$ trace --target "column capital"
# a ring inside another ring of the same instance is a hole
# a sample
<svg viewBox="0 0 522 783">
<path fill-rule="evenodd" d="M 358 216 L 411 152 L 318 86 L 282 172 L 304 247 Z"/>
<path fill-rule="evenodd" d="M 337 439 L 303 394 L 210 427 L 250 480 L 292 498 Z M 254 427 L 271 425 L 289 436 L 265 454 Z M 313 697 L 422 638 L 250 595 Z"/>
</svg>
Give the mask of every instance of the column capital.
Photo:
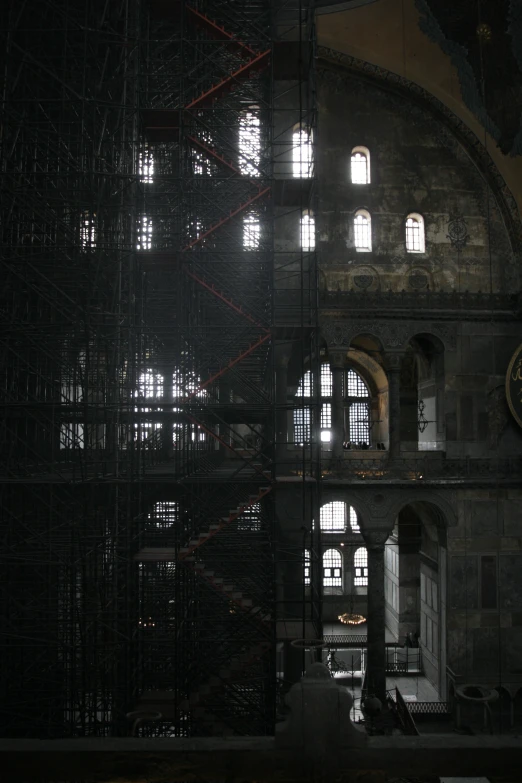
<svg viewBox="0 0 522 783">
<path fill-rule="evenodd" d="M 376 550 L 383 549 L 386 542 L 393 530 L 383 529 L 384 528 L 365 529 L 361 528 L 361 533 L 368 550 Z"/>
<path fill-rule="evenodd" d="M 328 352 L 329 363 L 332 369 L 344 369 L 346 357 L 346 350 L 334 350 L 330 349 Z"/>
<path fill-rule="evenodd" d="M 384 355 L 384 360 L 385 368 L 388 372 L 392 373 L 396 373 L 400 372 L 402 364 L 403 359 L 405 354 L 404 351 L 386 351 Z"/>
</svg>

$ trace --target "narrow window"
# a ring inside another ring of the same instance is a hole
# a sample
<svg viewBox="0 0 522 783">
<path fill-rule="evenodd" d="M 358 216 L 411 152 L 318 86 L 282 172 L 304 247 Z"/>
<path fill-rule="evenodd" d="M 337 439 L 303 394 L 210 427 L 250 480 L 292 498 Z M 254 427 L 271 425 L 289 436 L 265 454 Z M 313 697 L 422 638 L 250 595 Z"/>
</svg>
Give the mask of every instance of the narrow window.
<svg viewBox="0 0 522 783">
<path fill-rule="evenodd" d="M 149 184 L 153 183 L 154 167 L 154 161 L 150 150 L 146 144 L 145 147 L 139 152 L 138 169 L 139 178 L 142 183 Z"/>
<path fill-rule="evenodd" d="M 250 177 L 260 177 L 261 147 L 260 118 L 257 109 L 251 108 L 241 114 L 239 121 L 239 168 L 242 175 Z"/>
<path fill-rule="evenodd" d="M 351 161 L 351 180 L 353 184 L 370 184 L 370 154 L 368 149 L 364 147 L 356 147 L 352 150 Z"/>
<path fill-rule="evenodd" d="M 321 408 L 321 416 L 320 420 L 321 430 L 321 442 L 330 442 L 331 438 L 332 416 L 332 407 L 331 403 L 322 403 Z"/>
<path fill-rule="evenodd" d="M 329 363 L 321 363 L 321 397 L 331 397 L 333 393 L 333 380 L 331 368 Z"/>
<path fill-rule="evenodd" d="M 300 224 L 300 233 L 301 247 L 306 251 L 311 251 L 315 249 L 315 218 L 310 213 L 306 213 L 301 217 Z"/>
<path fill-rule="evenodd" d="M 332 501 L 322 506 L 320 510 L 320 527 L 323 532 L 330 533 L 344 533 L 346 529 L 346 504 L 342 501 Z"/>
<path fill-rule="evenodd" d="M 95 216 L 88 211 L 85 211 L 82 216 L 80 228 L 80 243 L 82 248 L 96 248 L 96 235 Z"/>
<path fill-rule="evenodd" d="M 309 443 L 311 438 L 311 412 L 309 408 L 300 408 L 294 410 L 294 438 L 296 445 L 302 446 Z"/>
<path fill-rule="evenodd" d="M 355 247 L 358 252 L 368 252 L 372 250 L 371 231 L 371 218 L 370 214 L 367 210 L 361 209 L 356 212 L 354 219 L 354 241 Z"/>
<path fill-rule="evenodd" d="M 259 249 L 260 241 L 260 224 L 258 215 L 254 213 L 251 213 L 243 218 L 243 248 L 249 250 L 255 250 Z"/>
<path fill-rule="evenodd" d="M 300 129 L 293 132 L 292 149 L 293 176 L 297 178 L 308 178 L 312 176 L 312 141 L 311 134 L 306 130 Z"/>
<path fill-rule="evenodd" d="M 406 248 L 407 252 L 416 253 L 425 253 L 424 220 L 420 214 L 413 213 L 407 216 L 405 224 L 405 228 Z"/>
<path fill-rule="evenodd" d="M 138 221 L 137 244 L 137 251 L 146 250 L 150 250 L 152 245 L 152 219 L 146 216 L 142 216 Z"/>
<path fill-rule="evenodd" d="M 368 557 L 366 547 L 360 547 L 355 551 L 354 558 L 354 586 L 368 586 Z"/>
<path fill-rule="evenodd" d="M 303 567 L 304 583 L 306 585 L 310 585 L 311 581 L 311 554 L 310 550 L 306 549 L 304 551 L 304 563 Z"/>
<path fill-rule="evenodd" d="M 324 552 L 323 559 L 323 586 L 328 587 L 342 587 L 342 557 L 339 551 L 333 549 L 329 549 Z"/>
<path fill-rule="evenodd" d="M 358 446 L 369 446 L 371 441 L 370 434 L 370 426 L 371 422 L 370 411 L 370 395 L 365 383 L 359 375 L 352 369 L 347 371 L 346 380 L 346 387 L 347 391 L 346 398 L 347 407 L 345 407 L 345 423 L 348 436 L 349 442 Z"/>
</svg>

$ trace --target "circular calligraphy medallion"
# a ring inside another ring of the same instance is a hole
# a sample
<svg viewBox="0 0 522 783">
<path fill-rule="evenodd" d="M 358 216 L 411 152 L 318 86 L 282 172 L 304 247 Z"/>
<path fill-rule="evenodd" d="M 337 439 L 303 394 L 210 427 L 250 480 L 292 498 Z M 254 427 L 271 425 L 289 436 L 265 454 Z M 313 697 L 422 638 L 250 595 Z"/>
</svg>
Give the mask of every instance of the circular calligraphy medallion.
<svg viewBox="0 0 522 783">
<path fill-rule="evenodd" d="M 522 344 L 517 348 L 512 357 L 506 375 L 506 396 L 510 410 L 518 425 L 522 427 Z"/>
</svg>

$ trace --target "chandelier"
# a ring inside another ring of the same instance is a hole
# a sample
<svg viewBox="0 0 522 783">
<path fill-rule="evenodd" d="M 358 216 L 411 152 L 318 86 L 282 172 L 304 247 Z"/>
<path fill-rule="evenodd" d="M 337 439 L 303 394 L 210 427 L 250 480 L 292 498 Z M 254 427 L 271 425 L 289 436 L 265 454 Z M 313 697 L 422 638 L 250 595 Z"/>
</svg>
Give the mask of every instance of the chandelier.
<svg viewBox="0 0 522 783">
<path fill-rule="evenodd" d="M 341 623 L 349 625 L 359 625 L 366 622 L 366 618 L 362 615 L 351 612 L 347 613 L 344 613 L 338 616 L 338 619 Z"/>
</svg>

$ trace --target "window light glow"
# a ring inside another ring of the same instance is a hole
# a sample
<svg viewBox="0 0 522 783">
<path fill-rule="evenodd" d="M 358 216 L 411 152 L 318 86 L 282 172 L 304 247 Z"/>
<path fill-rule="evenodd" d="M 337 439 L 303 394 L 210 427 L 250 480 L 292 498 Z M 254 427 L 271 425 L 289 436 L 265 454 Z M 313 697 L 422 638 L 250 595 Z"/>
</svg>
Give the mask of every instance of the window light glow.
<svg viewBox="0 0 522 783">
<path fill-rule="evenodd" d="M 255 250 L 259 249 L 260 243 L 260 227 L 259 216 L 256 214 L 252 213 L 244 217 L 243 224 L 243 248 L 249 250 Z"/>
<path fill-rule="evenodd" d="M 260 177 L 261 147 L 261 127 L 259 115 L 257 111 L 249 110 L 242 113 L 239 120 L 239 168 L 242 175 L 250 177 Z"/>
<path fill-rule="evenodd" d="M 152 245 L 152 219 L 146 216 L 142 216 L 138 221 L 137 244 L 137 251 L 146 250 L 150 250 Z"/>
<path fill-rule="evenodd" d="M 342 558 L 341 553 L 334 549 L 329 549 L 324 552 L 323 559 L 323 586 L 328 587 L 342 587 Z"/>
<path fill-rule="evenodd" d="M 82 218 L 80 229 L 80 243 L 83 248 L 96 248 L 96 236 L 95 215 L 91 215 L 91 212 L 85 211 Z"/>
<path fill-rule="evenodd" d="M 311 251 L 315 249 L 315 218 L 308 213 L 302 216 L 300 222 L 300 240 L 302 249 L 306 251 Z"/>
<path fill-rule="evenodd" d="M 424 221 L 421 215 L 417 214 L 410 214 L 406 220 L 405 226 L 406 248 L 407 252 L 414 253 L 425 253 L 424 225 Z"/>
<path fill-rule="evenodd" d="M 352 150 L 351 161 L 351 180 L 352 184 L 370 184 L 370 155 L 368 149 L 364 147 L 356 147 Z"/>
<path fill-rule="evenodd" d="M 368 586 L 368 555 L 365 547 L 360 547 L 355 551 L 354 558 L 354 586 Z"/>
<path fill-rule="evenodd" d="M 365 210 L 358 210 L 354 218 L 354 242 L 356 250 L 360 252 L 368 252 L 372 250 L 371 229 L 371 218 L 369 213 Z"/>
<path fill-rule="evenodd" d="M 320 510 L 320 527 L 323 532 L 332 533 L 344 533 L 346 529 L 346 514 L 347 512 L 346 503 L 342 501 L 332 501 L 322 506 Z"/>
<path fill-rule="evenodd" d="M 311 554 L 310 550 L 306 549 L 304 551 L 304 565 L 303 569 L 304 573 L 304 585 L 310 585 L 311 581 Z"/>
<path fill-rule="evenodd" d="M 139 178 L 142 183 L 149 184 L 153 183 L 154 169 L 154 160 L 148 146 L 145 146 L 144 149 L 139 152 L 138 165 L 138 170 Z"/>
<path fill-rule="evenodd" d="M 297 178 L 308 178 L 312 176 L 312 156 L 313 152 L 311 134 L 307 131 L 302 129 L 294 132 L 292 140 L 292 165 L 293 176 Z"/>
<path fill-rule="evenodd" d="M 148 519 L 155 524 L 156 527 L 164 529 L 170 527 L 175 523 L 179 521 L 180 514 L 179 503 L 175 501 L 159 501 L 154 504 L 153 509 L 148 515 Z"/>
</svg>

